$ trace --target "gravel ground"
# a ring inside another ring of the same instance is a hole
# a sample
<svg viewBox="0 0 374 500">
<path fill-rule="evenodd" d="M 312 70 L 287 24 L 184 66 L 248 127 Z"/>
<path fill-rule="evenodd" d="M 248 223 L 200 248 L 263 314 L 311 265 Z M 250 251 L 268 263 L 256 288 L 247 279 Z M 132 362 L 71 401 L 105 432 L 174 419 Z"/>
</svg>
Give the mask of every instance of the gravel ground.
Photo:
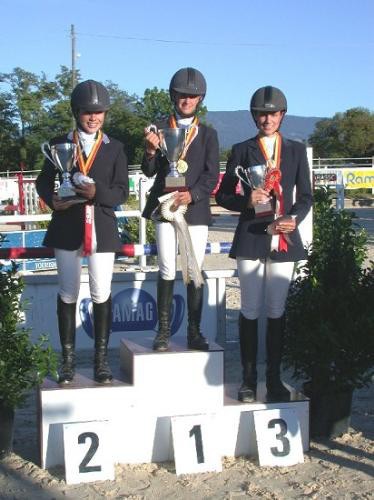
<svg viewBox="0 0 374 500">
<path fill-rule="evenodd" d="M 369 388 L 354 392 L 351 425 L 349 432 L 338 438 L 311 442 L 310 449 L 304 456 L 305 462 L 296 466 L 280 468 L 274 467 L 259 467 L 257 457 L 223 458 L 223 472 L 176 476 L 173 463 L 128 465 L 116 465 L 116 480 L 69 486 L 65 485 L 63 468 L 56 468 L 49 471 L 43 470 L 38 466 L 37 423 L 35 394 L 31 394 L 25 407 L 17 411 L 15 433 L 14 452 L 0 463 L 0 499 L 97 499 L 104 498 L 140 500 L 145 499 L 235 499 L 239 498 L 288 499 L 365 499 L 374 498 L 374 388 L 373 383 Z M 227 343 L 225 347 L 225 366 L 226 382 L 240 382 L 240 366 L 236 327 L 240 301 L 237 277 L 227 279 Z M 224 255 L 214 255 L 206 258 L 205 268 L 234 268 L 236 263 Z M 370 216 L 364 212 L 359 222 L 370 228 L 370 258 L 374 260 L 373 209 Z M 210 232 L 210 241 L 230 241 L 232 231 L 219 229 L 213 226 Z M 81 352 L 79 363 L 81 367 L 91 366 L 92 352 Z M 110 350 L 110 362 L 113 367 L 118 363 L 118 350 Z"/>
</svg>

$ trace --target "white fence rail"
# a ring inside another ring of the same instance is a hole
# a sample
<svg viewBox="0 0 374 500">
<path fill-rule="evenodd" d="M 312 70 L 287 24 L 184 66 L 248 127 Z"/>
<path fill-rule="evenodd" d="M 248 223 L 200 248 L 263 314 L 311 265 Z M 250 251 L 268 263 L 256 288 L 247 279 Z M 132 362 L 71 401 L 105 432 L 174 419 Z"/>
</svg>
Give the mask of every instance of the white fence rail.
<svg viewBox="0 0 374 500">
<path fill-rule="evenodd" d="M 313 158 L 313 169 L 318 168 L 365 168 L 374 168 L 374 155 L 373 157 L 339 158 Z"/>
<path fill-rule="evenodd" d="M 24 214 L 6 215 L 0 215 L 0 224 L 12 224 L 27 223 L 27 229 L 34 229 L 33 224 L 38 222 L 51 220 L 51 214 L 38 214 L 39 208 L 39 198 L 36 192 L 34 183 L 28 183 L 27 185 L 32 186 L 29 188 L 28 201 L 25 205 L 29 211 Z M 115 211 L 117 217 L 136 217 L 139 221 L 139 244 L 145 245 L 146 241 L 146 220 L 141 215 L 144 209 L 146 200 L 146 193 L 149 188 L 148 183 L 148 179 L 139 178 L 136 185 L 137 187 L 137 195 L 139 202 L 139 210 Z M 146 255 L 139 256 L 139 263 L 141 267 L 146 266 Z"/>
</svg>

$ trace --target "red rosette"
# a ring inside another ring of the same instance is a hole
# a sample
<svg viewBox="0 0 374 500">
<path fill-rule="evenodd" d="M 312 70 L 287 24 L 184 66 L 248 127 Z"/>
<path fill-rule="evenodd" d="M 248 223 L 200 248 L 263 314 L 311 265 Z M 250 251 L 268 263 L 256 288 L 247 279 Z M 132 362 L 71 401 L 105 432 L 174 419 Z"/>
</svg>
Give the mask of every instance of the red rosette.
<svg viewBox="0 0 374 500">
<path fill-rule="evenodd" d="M 267 173 L 265 177 L 264 189 L 269 192 L 274 189 L 275 185 L 280 183 L 281 177 L 281 173 L 280 169 L 276 168 L 271 168 Z"/>
</svg>

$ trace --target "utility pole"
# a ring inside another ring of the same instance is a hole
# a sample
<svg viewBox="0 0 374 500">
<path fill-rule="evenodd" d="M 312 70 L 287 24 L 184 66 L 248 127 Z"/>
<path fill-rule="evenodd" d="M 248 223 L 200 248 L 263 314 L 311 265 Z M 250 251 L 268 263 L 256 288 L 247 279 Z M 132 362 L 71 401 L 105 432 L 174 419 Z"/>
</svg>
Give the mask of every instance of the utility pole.
<svg viewBox="0 0 374 500">
<path fill-rule="evenodd" d="M 76 56 L 76 44 L 75 46 L 76 41 L 75 30 L 74 25 L 71 25 L 71 38 L 72 58 L 72 62 L 71 66 L 72 72 L 72 88 L 73 90 L 76 84 L 76 70 L 75 66 Z"/>
</svg>

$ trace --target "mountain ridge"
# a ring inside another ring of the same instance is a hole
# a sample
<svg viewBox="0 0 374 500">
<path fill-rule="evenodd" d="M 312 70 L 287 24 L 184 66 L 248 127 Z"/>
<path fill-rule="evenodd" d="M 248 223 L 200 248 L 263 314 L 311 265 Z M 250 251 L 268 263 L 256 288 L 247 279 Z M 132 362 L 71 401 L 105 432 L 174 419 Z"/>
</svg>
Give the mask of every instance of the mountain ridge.
<svg viewBox="0 0 374 500">
<path fill-rule="evenodd" d="M 249 111 L 245 110 L 239 110 L 235 111 L 208 111 L 205 117 L 205 121 L 217 130 L 220 148 L 222 150 L 230 149 L 232 145 L 243 141 L 256 135 L 257 129 Z M 307 141 L 309 137 L 314 131 L 316 123 L 325 118 L 321 117 L 306 117 L 286 114 L 282 124 L 281 131 L 284 136 L 291 139 L 303 142 Z"/>
</svg>

